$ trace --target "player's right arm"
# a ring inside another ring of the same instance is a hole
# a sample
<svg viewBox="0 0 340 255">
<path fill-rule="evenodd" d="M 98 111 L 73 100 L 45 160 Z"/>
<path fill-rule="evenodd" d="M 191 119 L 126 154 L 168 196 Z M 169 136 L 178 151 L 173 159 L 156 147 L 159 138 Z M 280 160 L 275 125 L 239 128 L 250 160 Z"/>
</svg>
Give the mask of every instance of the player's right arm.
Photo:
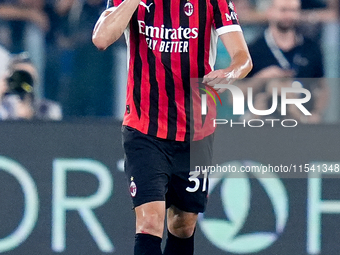
<svg viewBox="0 0 340 255">
<path fill-rule="evenodd" d="M 120 4 L 116 7 L 112 7 L 104 11 L 99 18 L 95 26 L 93 31 L 92 40 L 95 46 L 100 50 L 104 50 L 117 40 L 118 40 L 126 28 L 134 12 L 137 8 L 141 0 L 125 0 Z"/>
</svg>

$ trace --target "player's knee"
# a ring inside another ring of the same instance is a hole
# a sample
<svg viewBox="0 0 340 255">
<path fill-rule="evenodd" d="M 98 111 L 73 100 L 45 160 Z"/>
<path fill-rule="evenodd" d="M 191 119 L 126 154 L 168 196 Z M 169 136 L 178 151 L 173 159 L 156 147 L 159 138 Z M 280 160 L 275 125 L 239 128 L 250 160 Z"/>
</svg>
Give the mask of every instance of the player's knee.
<svg viewBox="0 0 340 255">
<path fill-rule="evenodd" d="M 164 216 L 156 212 L 151 212 L 153 213 L 148 213 L 138 218 L 137 216 L 137 232 L 144 233 L 146 233 L 154 235 L 158 235 L 163 232 L 164 220 Z"/>
<path fill-rule="evenodd" d="M 194 232 L 196 226 L 197 216 L 199 216 L 195 213 L 186 212 L 181 210 L 174 206 L 171 206 L 168 211 L 168 228 L 171 233 L 176 236 L 180 238 L 188 238 L 192 236 Z"/>
<path fill-rule="evenodd" d="M 169 231 L 174 235 L 180 238 L 188 238 L 192 236 L 194 232 L 196 224 L 196 220 L 194 219 L 186 219 L 176 218 L 169 222 L 171 224 L 168 224 Z"/>
</svg>

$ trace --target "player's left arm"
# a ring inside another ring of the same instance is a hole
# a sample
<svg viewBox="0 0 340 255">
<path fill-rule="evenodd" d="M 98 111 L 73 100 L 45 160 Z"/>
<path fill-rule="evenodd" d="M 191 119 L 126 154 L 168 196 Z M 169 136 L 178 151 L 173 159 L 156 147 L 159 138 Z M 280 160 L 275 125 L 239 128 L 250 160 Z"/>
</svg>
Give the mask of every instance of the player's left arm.
<svg viewBox="0 0 340 255">
<path fill-rule="evenodd" d="M 249 73 L 252 68 L 252 60 L 241 29 L 235 7 L 231 0 L 211 0 L 209 5 L 213 14 L 213 25 L 215 29 L 231 58 L 231 63 L 228 68 L 213 71 L 204 76 L 203 82 L 207 83 L 208 85 L 213 86 L 216 84 L 229 84 L 233 82 L 237 79 L 242 79 Z M 217 91 L 221 93 L 226 89 L 219 89 Z"/>
<path fill-rule="evenodd" d="M 221 40 L 228 52 L 231 58 L 231 64 L 226 68 L 213 71 L 204 76 L 203 82 L 205 82 L 209 85 L 213 86 L 216 84 L 229 84 L 235 81 L 235 80 L 244 78 L 248 74 L 252 68 L 253 64 L 242 32 L 240 31 L 234 31 L 226 33 L 220 35 Z M 226 89 L 217 89 L 218 92 L 222 93 Z"/>
</svg>

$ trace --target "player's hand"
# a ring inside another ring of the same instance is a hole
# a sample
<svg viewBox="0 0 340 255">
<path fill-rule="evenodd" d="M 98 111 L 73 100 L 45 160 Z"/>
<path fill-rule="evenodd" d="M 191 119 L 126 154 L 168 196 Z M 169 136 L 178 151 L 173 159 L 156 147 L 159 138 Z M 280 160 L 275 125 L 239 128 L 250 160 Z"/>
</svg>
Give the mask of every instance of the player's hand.
<svg viewBox="0 0 340 255">
<path fill-rule="evenodd" d="M 263 69 L 257 73 L 254 77 L 258 78 L 262 78 L 266 79 L 271 78 L 278 78 L 293 77 L 295 74 L 296 73 L 292 70 L 286 70 L 281 68 L 277 66 L 270 66 L 268 67 Z"/>
<path fill-rule="evenodd" d="M 202 82 L 209 86 L 213 87 L 218 84 L 223 84 L 225 85 L 230 84 L 236 80 L 236 78 L 233 70 L 229 70 L 228 68 L 226 69 L 221 69 L 213 71 L 212 71 L 203 77 L 203 81 Z M 223 93 L 226 89 L 227 88 L 218 88 L 215 90 L 219 93 Z"/>
</svg>

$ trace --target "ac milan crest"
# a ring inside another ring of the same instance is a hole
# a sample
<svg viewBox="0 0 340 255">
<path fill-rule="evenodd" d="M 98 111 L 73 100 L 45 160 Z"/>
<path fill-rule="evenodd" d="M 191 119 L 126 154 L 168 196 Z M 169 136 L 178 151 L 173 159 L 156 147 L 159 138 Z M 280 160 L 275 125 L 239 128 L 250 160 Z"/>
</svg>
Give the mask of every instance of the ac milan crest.
<svg viewBox="0 0 340 255">
<path fill-rule="evenodd" d="M 184 11 L 187 16 L 191 16 L 193 14 L 194 10 L 193 4 L 189 2 L 187 2 L 184 6 Z"/>
<path fill-rule="evenodd" d="M 135 197 L 137 192 L 137 187 L 134 181 L 133 182 L 133 177 L 131 178 L 130 189 L 130 193 L 132 197 Z"/>
</svg>

